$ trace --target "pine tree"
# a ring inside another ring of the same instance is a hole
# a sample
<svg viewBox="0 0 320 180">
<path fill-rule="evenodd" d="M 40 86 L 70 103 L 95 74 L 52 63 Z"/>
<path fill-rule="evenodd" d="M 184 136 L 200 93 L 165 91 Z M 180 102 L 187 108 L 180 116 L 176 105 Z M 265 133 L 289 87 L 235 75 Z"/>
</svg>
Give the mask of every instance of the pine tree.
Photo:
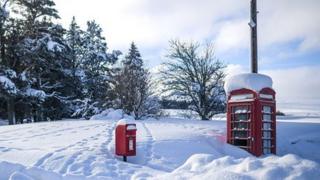
<svg viewBox="0 0 320 180">
<path fill-rule="evenodd" d="M 83 46 L 83 35 L 84 33 L 80 28 L 76 22 L 76 20 L 74 16 L 69 27 L 69 29 L 66 34 L 66 40 L 68 45 L 69 45 L 71 52 L 71 57 L 73 68 L 76 70 L 79 66 L 80 68 L 81 60 L 83 55 L 82 51 L 83 49 L 82 44 Z"/>
<path fill-rule="evenodd" d="M 39 20 L 44 19 L 49 19 L 53 18 L 55 19 L 60 18 L 58 14 L 58 11 L 54 8 L 55 4 L 53 0 L 15 0 L 15 2 L 18 7 L 17 9 L 14 9 L 14 13 L 15 12 L 21 15 L 24 19 L 26 32 L 28 35 L 32 35 L 36 36 L 39 28 Z"/>
<path fill-rule="evenodd" d="M 18 57 L 20 64 L 19 70 L 25 74 L 26 79 L 29 79 L 25 86 L 21 88 L 22 99 L 23 98 L 30 102 L 29 106 L 31 114 L 35 114 L 35 121 L 40 121 L 45 120 L 49 117 L 57 119 L 61 117 L 62 108 L 66 97 L 72 91 L 64 80 L 69 78 L 71 74 L 68 70 L 70 64 L 68 60 L 69 50 L 65 43 L 63 38 L 65 31 L 61 26 L 52 23 L 51 18 L 59 18 L 56 9 L 55 11 L 53 1 L 47 0 L 42 1 L 40 0 L 16 0 L 20 11 L 16 11 L 22 16 L 21 22 L 22 21 L 24 29 L 21 39 L 16 45 L 16 56 Z M 56 113 L 53 113 L 52 109 L 56 109 Z"/>
<path fill-rule="evenodd" d="M 115 92 L 119 101 L 120 105 L 119 105 L 126 113 L 134 115 L 136 119 L 138 119 L 146 115 L 152 111 L 156 111 L 152 113 L 158 113 L 154 105 L 158 103 L 155 98 L 151 98 L 150 94 L 149 85 L 149 75 L 148 71 L 144 69 L 143 65 L 143 61 L 139 52 L 135 44 L 132 42 L 128 53 L 122 62 L 122 66 L 120 70 L 115 79 L 116 83 L 115 88 Z"/>
<path fill-rule="evenodd" d="M 89 117 L 102 111 L 102 108 L 109 106 L 112 98 L 110 96 L 111 92 L 111 81 L 112 71 L 110 68 L 116 61 L 118 57 L 121 53 L 120 51 L 114 51 L 111 53 L 107 53 L 108 48 L 105 39 L 102 35 L 102 30 L 100 26 L 94 21 L 87 21 L 87 29 L 84 33 L 82 43 L 82 49 L 80 55 L 80 62 L 79 66 L 83 71 L 82 75 L 83 81 L 83 86 L 82 93 L 85 98 L 79 101 L 80 107 L 74 115 L 76 116 L 82 114 L 85 118 L 89 118 Z"/>
<path fill-rule="evenodd" d="M 10 69 L 6 51 L 6 49 L 8 45 L 8 40 L 7 33 L 10 27 L 8 24 L 9 18 L 9 12 L 7 8 L 9 0 L 4 0 L 6 1 L 0 1 L 0 98 L 4 98 L 6 102 L 7 106 L 7 114 L 9 122 L 10 125 L 16 123 L 15 116 L 15 98 L 17 95 L 17 88 L 14 82 L 12 81 L 16 78 L 16 74 L 14 70 Z"/>
<path fill-rule="evenodd" d="M 83 94 L 83 87 L 85 76 L 84 70 L 83 70 L 81 65 L 84 55 L 84 46 L 83 48 L 84 41 L 83 43 L 84 39 L 83 40 L 84 33 L 80 28 L 76 22 L 76 20 L 74 16 L 69 27 L 69 29 L 66 34 L 66 41 L 70 49 L 71 70 L 72 74 L 72 79 L 74 79 L 70 83 L 73 87 L 73 88 L 75 95 L 75 101 L 78 101 L 78 99 L 82 99 L 84 97 Z M 75 111 L 76 109 L 72 110 Z"/>
</svg>

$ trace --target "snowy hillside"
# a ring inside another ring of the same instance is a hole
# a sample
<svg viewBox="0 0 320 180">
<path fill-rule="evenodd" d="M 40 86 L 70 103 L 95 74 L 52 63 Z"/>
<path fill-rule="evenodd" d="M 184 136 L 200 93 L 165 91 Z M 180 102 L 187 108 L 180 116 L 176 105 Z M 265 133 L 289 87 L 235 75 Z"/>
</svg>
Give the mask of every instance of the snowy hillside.
<svg viewBox="0 0 320 180">
<path fill-rule="evenodd" d="M 278 156 L 269 156 L 258 158 L 252 156 L 242 150 L 225 143 L 225 120 L 209 121 L 204 121 L 169 118 L 158 120 L 137 121 L 137 157 L 128 157 L 128 163 L 123 162 L 121 157 L 114 157 L 114 128 L 117 120 L 71 120 L 0 127 L 0 179 L 77 179 L 191 179 L 249 179 L 253 178 L 272 179 L 317 179 L 320 175 L 320 154 L 313 152 L 320 148 L 320 119 L 284 118 L 278 117 Z"/>
</svg>

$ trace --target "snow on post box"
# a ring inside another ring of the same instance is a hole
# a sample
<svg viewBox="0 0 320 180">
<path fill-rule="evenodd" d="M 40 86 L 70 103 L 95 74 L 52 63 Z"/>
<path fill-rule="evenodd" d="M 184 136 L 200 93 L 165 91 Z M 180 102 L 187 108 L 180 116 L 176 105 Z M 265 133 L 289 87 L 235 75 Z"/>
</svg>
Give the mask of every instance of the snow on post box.
<svg viewBox="0 0 320 180">
<path fill-rule="evenodd" d="M 115 135 L 116 138 L 115 143 L 115 151 L 116 155 L 121 156 L 123 156 L 123 160 L 125 161 L 127 160 L 127 156 L 135 156 L 136 154 L 136 131 L 137 131 L 135 122 L 133 120 L 123 119 L 119 121 L 118 121 L 116 126 Z"/>
<path fill-rule="evenodd" d="M 253 73 L 247 73 L 230 77 L 225 84 L 225 90 L 228 96 L 227 109 L 227 142 L 244 149 L 256 156 L 267 154 L 276 154 L 276 114 L 275 116 L 276 109 L 275 92 L 272 88 L 272 79 L 265 75 Z"/>
</svg>

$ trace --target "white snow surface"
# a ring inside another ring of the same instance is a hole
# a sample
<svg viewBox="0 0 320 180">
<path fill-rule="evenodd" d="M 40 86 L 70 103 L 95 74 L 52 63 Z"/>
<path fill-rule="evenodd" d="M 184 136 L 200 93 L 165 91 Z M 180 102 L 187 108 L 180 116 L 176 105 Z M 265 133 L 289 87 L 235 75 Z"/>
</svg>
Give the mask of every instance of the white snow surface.
<svg viewBox="0 0 320 180">
<path fill-rule="evenodd" d="M 132 119 L 130 119 L 124 118 L 126 119 L 122 119 L 117 122 L 117 125 L 121 125 L 134 124 L 136 123 L 136 121 Z"/>
<path fill-rule="evenodd" d="M 26 95 L 31 97 L 35 97 L 39 98 L 43 100 L 46 98 L 46 94 L 45 92 L 41 90 L 37 90 L 32 88 L 28 88 L 26 91 Z"/>
<path fill-rule="evenodd" d="M 5 76 L 0 76 L 0 86 L 2 86 L 6 91 L 7 89 L 9 93 L 13 93 L 13 94 L 17 93 L 16 87 L 14 83 L 9 79 Z"/>
<path fill-rule="evenodd" d="M 56 52 L 55 51 L 61 52 L 63 47 L 62 45 L 54 41 L 50 40 L 47 42 L 47 49 L 50 51 Z"/>
<path fill-rule="evenodd" d="M 116 110 L 112 108 L 108 108 L 110 109 L 107 109 L 98 114 L 95 115 L 90 118 L 90 120 L 120 120 L 124 118 L 128 120 L 130 119 L 134 120 L 134 118 L 125 114 L 122 109 L 116 109 Z"/>
<path fill-rule="evenodd" d="M 115 140 L 114 129 L 119 120 L 69 120 L 8 126 L 0 126 L 0 179 L 24 180 L 39 179 L 59 180 L 64 179 L 273 179 L 318 179 L 320 175 L 320 156 L 317 152 L 320 147 L 320 117 L 299 117 L 295 119 L 284 117 L 279 119 L 277 125 L 277 147 L 278 155 L 263 156 L 259 158 L 252 156 L 243 150 L 225 143 L 226 123 L 224 119 L 208 121 L 172 118 L 168 117 L 158 120 L 136 120 L 137 130 L 137 156 L 128 158 L 128 162 L 123 162 L 121 157 L 115 156 L 114 151 Z"/>
<path fill-rule="evenodd" d="M 244 88 L 252 90 L 256 92 L 258 92 L 264 88 L 268 88 L 266 87 L 272 88 L 273 81 L 272 80 L 269 76 L 261 74 L 253 73 L 245 73 L 236 75 L 230 77 L 226 80 L 224 88 L 226 93 L 229 94 L 231 91 Z"/>
</svg>

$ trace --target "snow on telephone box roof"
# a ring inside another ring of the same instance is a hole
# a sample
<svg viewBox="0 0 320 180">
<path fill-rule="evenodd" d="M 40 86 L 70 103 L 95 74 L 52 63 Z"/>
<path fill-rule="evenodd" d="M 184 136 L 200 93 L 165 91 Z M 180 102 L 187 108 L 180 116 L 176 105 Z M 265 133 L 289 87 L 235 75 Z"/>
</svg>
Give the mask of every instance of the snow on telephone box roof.
<svg viewBox="0 0 320 180">
<path fill-rule="evenodd" d="M 226 80 L 224 88 L 228 96 L 228 94 L 232 91 L 243 88 L 252 90 L 256 92 L 258 92 L 264 88 L 272 88 L 273 81 L 272 80 L 269 76 L 261 74 L 253 73 L 245 73 L 236 75 L 230 77 Z"/>
<path fill-rule="evenodd" d="M 125 118 L 120 120 L 119 120 L 116 125 L 118 125 L 116 126 L 120 125 L 135 124 L 135 121 L 132 119 Z"/>
</svg>

